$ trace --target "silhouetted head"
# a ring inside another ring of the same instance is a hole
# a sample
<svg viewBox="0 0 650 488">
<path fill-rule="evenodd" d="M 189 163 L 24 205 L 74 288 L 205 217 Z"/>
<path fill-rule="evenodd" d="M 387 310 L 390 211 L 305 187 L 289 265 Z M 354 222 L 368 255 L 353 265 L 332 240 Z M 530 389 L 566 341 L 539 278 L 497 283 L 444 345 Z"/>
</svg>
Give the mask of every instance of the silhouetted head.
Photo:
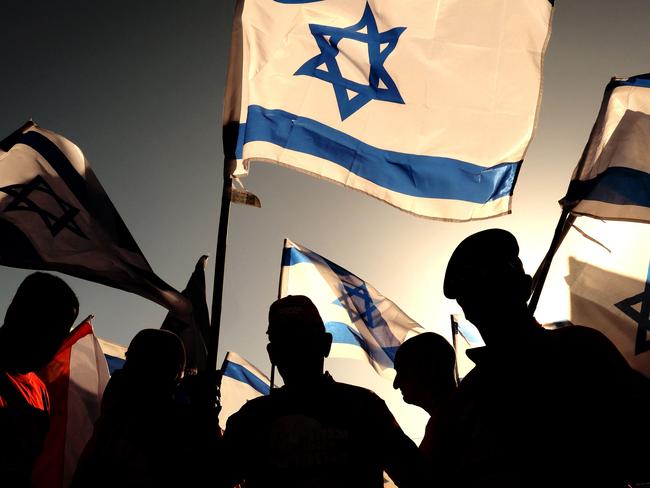
<svg viewBox="0 0 650 488">
<path fill-rule="evenodd" d="M 144 329 L 137 333 L 130 343 L 126 353 L 126 361 L 123 369 L 130 377 L 143 381 L 143 387 L 158 389 L 163 393 L 172 392 L 180 380 L 185 367 L 185 351 L 181 340 L 174 333 L 159 329 Z"/>
<path fill-rule="evenodd" d="M 271 362 L 277 366 L 285 384 L 307 384 L 312 380 L 318 379 L 322 375 L 324 359 L 329 353 L 332 341 L 332 335 L 326 332 L 322 319 L 316 307 L 308 297 L 300 295 L 283 297 L 272 304 L 269 311 L 269 324 L 267 332 L 269 339 L 267 349 Z"/>
<path fill-rule="evenodd" d="M 396 374 L 393 384 L 393 388 L 401 390 L 405 402 L 419 406 L 430 412 L 450 395 L 456 387 L 454 371 L 455 367 L 455 353 L 453 347 L 444 337 L 432 332 L 426 332 L 410 338 L 399 347 L 395 357 L 395 366 Z"/>
<path fill-rule="evenodd" d="M 447 298 L 456 299 L 468 320 L 475 324 L 487 343 L 509 332 L 498 327 L 499 323 L 507 324 L 517 321 L 525 321 L 530 318 L 527 311 L 527 301 L 531 293 L 532 278 L 525 273 L 519 255 L 519 247 L 515 237 L 509 232 L 502 229 L 489 229 L 474 234 L 463 240 L 457 247 L 449 260 L 444 281 L 444 293 Z"/>
<path fill-rule="evenodd" d="M 21 283 L 7 310 L 1 336 L 3 363 L 19 372 L 35 371 L 46 365 L 52 358 L 69 332 L 78 314 L 79 302 L 74 292 L 62 279 L 50 274 L 38 272 L 30 275 Z"/>
</svg>

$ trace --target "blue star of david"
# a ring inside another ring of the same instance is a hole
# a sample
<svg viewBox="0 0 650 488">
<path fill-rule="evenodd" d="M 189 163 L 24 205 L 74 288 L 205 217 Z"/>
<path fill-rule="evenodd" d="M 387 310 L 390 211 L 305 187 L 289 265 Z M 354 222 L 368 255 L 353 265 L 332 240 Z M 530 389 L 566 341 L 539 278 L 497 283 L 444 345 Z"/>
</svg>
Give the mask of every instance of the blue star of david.
<svg viewBox="0 0 650 488">
<path fill-rule="evenodd" d="M 639 355 L 650 350 L 650 341 L 648 338 L 648 332 L 650 332 L 650 265 L 648 271 L 648 277 L 646 281 L 645 287 L 643 292 L 623 300 L 614 305 L 637 324 L 637 331 L 635 345 L 635 355 Z M 632 307 L 641 303 L 640 312 Z"/>
<path fill-rule="evenodd" d="M 370 295 L 364 283 L 362 283 L 358 286 L 354 286 L 343 284 L 345 294 L 338 298 L 339 303 L 346 303 L 352 322 L 362 320 L 370 330 L 378 326 L 373 317 L 373 313 L 377 308 Z"/>
<path fill-rule="evenodd" d="M 26 211 L 35 212 L 42 220 L 52 235 L 52 237 L 56 237 L 63 229 L 67 229 L 80 237 L 87 239 L 87 237 L 73 218 L 81 211 L 65 201 L 56 194 L 46 180 L 39 175 L 26 184 L 16 184 L 0 188 L 0 191 L 12 196 L 13 200 L 5 207 L 4 212 L 19 211 Z M 49 195 L 56 203 L 62 212 L 62 215 L 58 216 L 43 208 L 28 197 L 35 192 L 39 192 Z"/>
<path fill-rule="evenodd" d="M 379 33 L 375 17 L 367 2 L 361 20 L 356 24 L 346 28 L 341 28 L 316 24 L 309 24 L 310 30 L 321 52 L 301 66 L 294 74 L 314 77 L 332 84 L 335 94 L 342 121 L 356 112 L 372 100 L 376 100 L 403 104 L 404 102 L 395 83 L 384 66 L 388 57 L 395 49 L 400 36 L 407 28 L 398 27 Z M 340 51 L 338 45 L 342 39 L 350 39 L 367 44 L 370 68 L 368 86 L 343 77 L 336 58 Z M 348 92 L 357 93 L 350 98 Z"/>
</svg>

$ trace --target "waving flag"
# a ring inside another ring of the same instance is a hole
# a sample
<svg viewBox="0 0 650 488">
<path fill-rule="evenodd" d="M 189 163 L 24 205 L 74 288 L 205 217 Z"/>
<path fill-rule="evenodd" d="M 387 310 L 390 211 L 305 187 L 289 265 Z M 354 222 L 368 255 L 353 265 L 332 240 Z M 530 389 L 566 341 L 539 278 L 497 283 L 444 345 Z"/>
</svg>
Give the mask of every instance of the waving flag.
<svg viewBox="0 0 650 488">
<path fill-rule="evenodd" d="M 66 487 L 70 485 L 81 452 L 92 435 L 94 423 L 99 416 L 102 395 L 109 378 L 108 366 L 95 335 L 89 318 L 71 332 L 53 359 L 39 374 L 46 384 L 50 396 L 51 408 L 50 426 L 43 449 L 34 469 L 33 484 L 34 488 L 53 488 Z"/>
<path fill-rule="evenodd" d="M 573 175 L 569 189 L 561 204 L 575 214 L 607 219 L 650 222 L 650 73 L 625 79 L 613 78 L 606 88 L 600 111 L 581 159 Z"/>
<path fill-rule="evenodd" d="M 571 323 L 587 326 L 600 330 L 614 343 L 633 368 L 650 378 L 650 254 L 640 255 L 635 266 L 629 269 L 635 275 L 629 276 L 572 258 L 569 261 L 569 274 L 566 279 L 571 291 Z M 619 267 L 617 262 L 610 262 L 611 267 Z"/>
<path fill-rule="evenodd" d="M 205 272 L 208 256 L 204 255 L 199 258 L 182 294 L 189 299 L 192 305 L 192 313 L 190 317 L 182 319 L 169 312 L 160 329 L 172 331 L 182 340 L 186 354 L 186 370 L 193 370 L 198 373 L 207 370 L 207 346 L 209 330 L 209 316 L 206 297 L 205 282 Z"/>
<path fill-rule="evenodd" d="M 110 375 L 111 375 L 117 370 L 122 369 L 126 360 L 126 353 L 127 347 L 123 345 L 117 344 L 98 337 L 98 341 L 106 359 Z"/>
<path fill-rule="evenodd" d="M 550 31 L 552 0 L 525 0 L 505 2 L 478 2 L 471 0 L 275 0 L 239 0 L 234 25 L 224 113 L 226 157 L 237 161 L 234 177 L 246 175 L 251 161 L 273 162 L 359 190 L 408 212 L 427 217 L 460 221 L 490 217 L 510 212 L 511 197 L 518 171 L 533 134 L 541 90 L 541 66 Z"/>
<path fill-rule="evenodd" d="M 270 392 L 270 380 L 260 371 L 250 363 L 234 352 L 227 352 L 221 371 L 222 375 L 220 390 L 221 394 L 221 410 L 219 414 L 219 423 L 222 428 L 225 428 L 227 420 L 232 414 L 237 412 L 247 401 L 260 396 L 268 395 Z"/>
<path fill-rule="evenodd" d="M 182 315 L 189 314 L 191 307 L 185 298 L 155 275 L 133 238 L 92 171 L 80 149 L 62 136 L 28 123 L 0 143 L 0 264 L 14 267 L 57 271 L 138 294 Z"/>
<path fill-rule="evenodd" d="M 285 240 L 282 262 L 281 281 L 281 295 L 304 295 L 309 297 L 317 307 L 328 331 L 334 337 L 330 357 L 355 358 L 367 360 L 381 374 L 392 377 L 395 353 L 401 344 L 408 338 L 424 330 L 392 302 L 383 296 L 369 284 L 343 268 L 310 250 L 289 241 Z"/>
</svg>

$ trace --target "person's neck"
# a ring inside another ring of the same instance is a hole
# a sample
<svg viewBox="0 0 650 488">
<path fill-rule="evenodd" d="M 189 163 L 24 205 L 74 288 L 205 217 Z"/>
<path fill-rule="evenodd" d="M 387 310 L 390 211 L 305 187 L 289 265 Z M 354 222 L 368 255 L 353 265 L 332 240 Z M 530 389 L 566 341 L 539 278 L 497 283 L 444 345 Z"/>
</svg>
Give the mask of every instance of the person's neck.
<svg viewBox="0 0 650 488">
<path fill-rule="evenodd" d="M 529 336 L 541 327 L 539 324 L 530 314 L 526 313 L 516 314 L 505 317 L 490 324 L 483 329 L 487 332 L 482 334 L 487 347 L 502 347 L 514 343 L 518 343 L 524 338 Z"/>
</svg>

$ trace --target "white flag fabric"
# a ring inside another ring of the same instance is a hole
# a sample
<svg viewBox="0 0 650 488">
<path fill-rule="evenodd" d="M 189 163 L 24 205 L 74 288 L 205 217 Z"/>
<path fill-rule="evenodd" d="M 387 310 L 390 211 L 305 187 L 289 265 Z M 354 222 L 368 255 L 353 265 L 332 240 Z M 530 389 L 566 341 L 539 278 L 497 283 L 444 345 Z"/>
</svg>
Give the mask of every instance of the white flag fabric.
<svg viewBox="0 0 650 488">
<path fill-rule="evenodd" d="M 112 375 L 114 371 L 122 369 L 126 360 L 126 354 L 127 346 L 111 342 L 98 337 L 98 341 L 103 352 L 109 368 L 109 373 Z"/>
<path fill-rule="evenodd" d="M 575 214 L 604 219 L 650 222 L 650 73 L 623 79 L 614 77 L 606 88 L 600 111 L 581 159 L 573 175 L 569 189 L 561 204 Z"/>
<path fill-rule="evenodd" d="M 93 431 L 93 425 L 99 416 L 102 396 L 109 378 L 108 368 L 103 352 L 95 335 L 90 321 L 87 319 L 70 333 L 51 362 L 39 374 L 47 386 L 50 397 L 51 409 L 50 426 L 41 455 L 37 461 L 33 477 L 33 487 L 38 488 L 62 488 L 69 487 L 80 456 Z"/>
<path fill-rule="evenodd" d="M 239 410 L 248 400 L 269 394 L 270 390 L 270 380 L 258 369 L 239 355 L 233 352 L 227 352 L 221 371 L 222 375 L 220 390 L 221 396 L 221 410 L 219 414 L 219 423 L 222 429 L 225 429 L 228 418 Z"/>
<path fill-rule="evenodd" d="M 474 368 L 475 364 L 466 354 L 469 349 L 485 346 L 485 343 L 478 330 L 474 325 L 465 318 L 463 314 L 454 314 L 451 316 L 452 324 L 453 344 L 456 354 L 456 377 L 459 382 Z"/>
<path fill-rule="evenodd" d="M 0 264 L 14 267 L 57 271 L 134 293 L 154 301 L 182 316 L 188 315 L 192 308 L 187 299 L 155 275 L 135 241 L 94 174 L 80 149 L 64 137 L 31 124 L 27 124 L 0 143 L 0 232 L 3 237 L 0 243 Z"/>
<path fill-rule="evenodd" d="M 273 162 L 359 190 L 408 212 L 431 218 L 464 221 L 509 213 L 517 174 L 533 134 L 541 92 L 542 62 L 550 32 L 552 0 L 426 0 L 238 0 L 234 23 L 224 112 L 226 157 L 237 161 L 235 176 L 246 175 L 251 161 Z"/>
<path fill-rule="evenodd" d="M 633 368 L 650 378 L 650 256 L 646 254 L 638 257 L 636 265 L 632 267 L 626 266 L 632 273 L 626 275 L 572 258 L 569 261 L 569 274 L 566 279 L 571 291 L 571 323 L 578 325 L 583 325 L 597 329 L 607 336 L 616 346 Z M 613 257 L 612 267 L 616 268 L 618 264 Z"/>
<path fill-rule="evenodd" d="M 290 241 L 285 239 L 282 261 L 281 282 L 281 295 L 304 295 L 310 298 L 317 308 L 325 324 L 325 328 L 333 337 L 333 344 L 329 357 L 354 358 L 368 361 L 378 373 L 391 378 L 394 374 L 394 358 L 398 348 L 406 339 L 425 330 L 404 313 L 399 307 L 379 293 L 376 289 L 355 275 L 314 252 Z"/>
</svg>

